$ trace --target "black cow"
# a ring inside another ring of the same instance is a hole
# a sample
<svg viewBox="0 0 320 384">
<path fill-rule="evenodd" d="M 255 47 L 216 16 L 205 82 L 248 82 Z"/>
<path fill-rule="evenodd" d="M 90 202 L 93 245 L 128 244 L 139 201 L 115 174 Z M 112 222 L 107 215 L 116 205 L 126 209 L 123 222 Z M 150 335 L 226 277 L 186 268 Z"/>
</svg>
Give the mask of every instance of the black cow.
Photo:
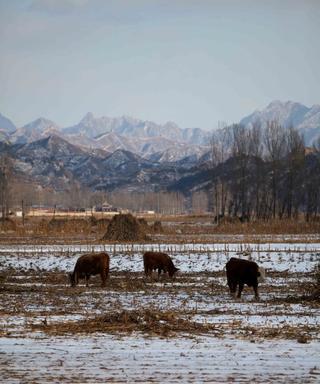
<svg viewBox="0 0 320 384">
<path fill-rule="evenodd" d="M 256 299 L 260 298 L 259 297 L 258 290 L 258 277 L 264 277 L 264 270 L 258 266 L 255 262 L 236 258 L 232 257 L 226 264 L 226 268 L 227 280 L 230 292 L 234 297 L 236 294 L 237 285 L 239 287 L 237 297 L 240 298 L 245 283 L 250 287 L 253 287 Z"/>
</svg>

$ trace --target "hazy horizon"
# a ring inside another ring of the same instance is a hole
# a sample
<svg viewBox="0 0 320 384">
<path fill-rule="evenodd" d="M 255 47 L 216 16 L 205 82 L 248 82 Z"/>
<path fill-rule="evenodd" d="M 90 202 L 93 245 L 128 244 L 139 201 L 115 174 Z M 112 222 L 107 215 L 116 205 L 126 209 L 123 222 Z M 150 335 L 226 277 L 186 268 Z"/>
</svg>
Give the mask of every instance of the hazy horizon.
<svg viewBox="0 0 320 384">
<path fill-rule="evenodd" d="M 318 68 L 320 53 L 318 47 L 320 2 L 313 0 L 304 1 L 290 0 L 257 2 L 252 0 L 215 0 L 211 1 L 179 0 L 109 0 L 32 0 L 10 1 L 0 0 L 0 32 L 2 58 L 0 62 L 0 84 L 2 92 L 0 111 L 18 126 L 24 125 L 41 116 L 52 120 L 61 126 L 75 125 L 89 110 L 96 116 L 115 117 L 125 115 L 162 124 L 170 120 L 182 127 L 216 128 L 218 121 L 235 122 L 258 109 L 262 109 L 274 100 L 301 102 L 309 107 L 320 102 L 320 75 Z"/>
</svg>

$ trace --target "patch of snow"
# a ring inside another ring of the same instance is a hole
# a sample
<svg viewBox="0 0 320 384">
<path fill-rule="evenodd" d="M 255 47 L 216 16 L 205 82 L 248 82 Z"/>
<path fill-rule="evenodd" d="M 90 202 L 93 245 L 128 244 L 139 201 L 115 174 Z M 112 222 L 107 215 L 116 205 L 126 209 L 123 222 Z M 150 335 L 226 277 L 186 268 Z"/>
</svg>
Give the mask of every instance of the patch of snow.
<svg viewBox="0 0 320 384">
<path fill-rule="evenodd" d="M 319 363 L 320 343 L 299 344 L 295 341 L 279 340 L 251 342 L 246 340 L 238 340 L 230 337 L 221 339 L 211 337 L 167 339 L 144 338 L 138 335 L 120 338 L 101 334 L 92 336 L 49 338 L 0 338 L 1 368 L 3 382 L 37 382 L 46 383 L 59 382 L 104 383 L 109 381 L 116 382 L 214 382 L 248 382 L 263 383 L 284 382 L 288 383 L 317 382 L 320 376 Z"/>
<path fill-rule="evenodd" d="M 84 253 L 106 251 L 111 255 L 111 271 L 127 271 L 136 272 L 143 271 L 142 253 L 149 250 L 160 251 L 168 253 L 182 273 L 191 272 L 211 272 L 224 270 L 226 263 L 232 256 L 255 261 L 267 270 L 277 271 L 304 272 L 312 272 L 320 260 L 320 243 L 305 243 L 295 244 L 273 243 L 263 244 L 163 244 L 159 245 L 151 244 L 139 244 L 129 245 L 125 244 L 85 246 L 64 245 L 36 246 L 0 246 L 0 267 L 22 269 L 27 270 L 68 271 L 72 270 L 78 257 Z"/>
</svg>

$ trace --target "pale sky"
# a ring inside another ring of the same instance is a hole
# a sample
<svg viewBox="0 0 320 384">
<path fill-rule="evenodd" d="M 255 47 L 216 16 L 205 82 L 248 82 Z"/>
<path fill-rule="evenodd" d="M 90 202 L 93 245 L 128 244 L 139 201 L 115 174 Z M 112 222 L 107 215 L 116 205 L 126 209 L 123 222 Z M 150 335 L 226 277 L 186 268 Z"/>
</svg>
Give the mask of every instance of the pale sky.
<svg viewBox="0 0 320 384">
<path fill-rule="evenodd" d="M 75 125 L 89 110 L 97 116 L 114 116 L 128 115 L 161 123 L 172 120 L 182 127 L 216 128 L 218 121 L 235 122 L 257 109 L 262 109 L 273 100 L 294 100 L 309 106 L 320 103 L 320 0 L 99 0 L 0 0 L 0 113 L 10 118 L 16 125 L 21 126 L 41 116 L 51 119 L 61 126 Z"/>
</svg>

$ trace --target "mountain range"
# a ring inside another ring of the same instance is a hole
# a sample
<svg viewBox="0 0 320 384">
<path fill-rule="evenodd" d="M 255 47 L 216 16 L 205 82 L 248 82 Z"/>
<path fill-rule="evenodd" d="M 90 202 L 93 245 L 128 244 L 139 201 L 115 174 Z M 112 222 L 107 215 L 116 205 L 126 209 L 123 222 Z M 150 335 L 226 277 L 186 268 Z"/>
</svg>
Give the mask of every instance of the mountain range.
<svg viewBox="0 0 320 384">
<path fill-rule="evenodd" d="M 266 108 L 261 111 L 256 111 L 242 119 L 239 123 L 251 127 L 256 122 L 260 123 L 263 129 L 265 127 L 268 121 L 276 120 L 278 123 L 286 128 L 292 126 L 300 131 L 304 136 L 306 146 L 311 146 L 320 135 L 320 105 L 314 105 L 310 108 L 300 103 L 289 101 L 285 102 L 277 101 L 272 101 Z"/>
<path fill-rule="evenodd" d="M 213 133 L 199 128 L 181 128 L 171 121 L 163 125 L 126 116 L 116 118 L 104 117 L 97 118 L 91 113 L 87 113 L 79 123 L 70 127 L 62 127 L 50 120 L 41 118 L 18 128 L 7 118 L 0 114 L 0 151 L 9 153 L 15 160 L 15 166 L 18 173 L 26 175 L 40 185 L 58 190 L 66 188 L 75 181 L 92 189 L 110 190 L 123 187 L 133 190 L 155 190 L 161 188 L 167 188 L 201 169 L 205 173 L 210 155 L 210 140 Z M 307 147 L 311 145 L 320 137 L 320 105 L 315 105 L 309 108 L 299 103 L 289 101 L 287 102 L 273 101 L 264 110 L 254 112 L 239 122 L 249 128 L 258 122 L 264 128 L 269 120 L 276 120 L 285 127 L 294 126 L 304 135 Z"/>
<path fill-rule="evenodd" d="M 175 161 L 187 156 L 192 155 L 198 157 L 208 150 L 208 144 L 210 137 L 210 133 L 198 128 L 191 128 L 181 129 L 175 123 L 169 122 L 162 125 L 125 116 L 117 118 L 102 117 L 98 118 L 94 117 L 92 113 L 87 113 L 79 123 L 73 126 L 61 128 L 56 123 L 44 118 L 40 118 L 20 128 L 16 128 L 8 119 L 4 120 L 3 127 L 0 120 L 0 131 L 4 140 L 9 141 L 13 144 L 26 144 L 54 135 L 59 137 L 85 150 L 98 149 L 108 152 L 113 152 L 120 149 L 132 152 L 147 159 L 154 156 L 165 161 Z"/>
</svg>

